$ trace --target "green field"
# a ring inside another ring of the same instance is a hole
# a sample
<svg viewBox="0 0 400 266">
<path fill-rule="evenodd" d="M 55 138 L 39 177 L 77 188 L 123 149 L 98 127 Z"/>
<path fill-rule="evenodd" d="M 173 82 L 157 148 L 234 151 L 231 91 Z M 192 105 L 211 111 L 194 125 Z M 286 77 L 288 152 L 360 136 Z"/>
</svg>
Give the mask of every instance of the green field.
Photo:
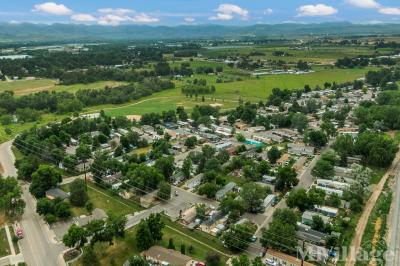
<svg viewBox="0 0 400 266">
<path fill-rule="evenodd" d="M 233 56 L 237 55 L 244 56 L 249 54 L 254 51 L 263 53 L 266 55 L 251 56 L 252 59 L 271 60 L 281 60 L 287 62 L 296 62 L 299 60 L 323 64 L 331 63 L 339 58 L 348 57 L 355 57 L 359 55 L 369 55 L 374 53 L 374 50 L 370 47 L 335 46 L 318 46 L 303 50 L 299 50 L 291 49 L 287 46 L 276 47 L 254 46 L 249 46 L 245 47 L 212 47 L 201 53 L 207 56 Z M 275 56 L 271 53 L 275 51 L 282 51 L 287 52 L 290 56 Z"/>
<path fill-rule="evenodd" d="M 133 214 L 134 212 L 142 210 L 140 206 L 134 202 L 130 200 L 124 200 L 124 199 L 111 194 L 110 191 L 104 189 L 89 183 L 88 184 L 88 191 L 89 201 L 93 203 L 94 208 L 98 208 L 103 210 L 107 213 L 111 213 L 117 215 L 124 215 Z M 86 215 L 88 214 L 85 208 L 72 207 L 72 212 L 74 216 Z M 69 190 L 68 185 L 63 185 L 62 189 L 68 192 Z"/>
<path fill-rule="evenodd" d="M 245 80 L 226 83 L 216 83 L 217 76 L 197 75 L 190 79 L 198 78 L 202 78 L 206 79 L 208 83 L 216 86 L 216 93 L 212 95 L 206 95 L 206 99 L 205 103 L 201 103 L 201 95 L 197 101 L 193 98 L 189 99 L 182 95 L 180 88 L 187 82 L 184 79 L 176 82 L 176 88 L 153 94 L 152 96 L 144 98 L 127 105 L 117 106 L 106 105 L 89 109 L 88 111 L 93 112 L 103 109 L 111 116 L 136 114 L 137 115 L 152 112 L 159 112 L 174 109 L 178 106 L 183 106 L 189 110 L 196 105 L 203 104 L 218 103 L 222 104 L 222 109 L 230 109 L 235 107 L 239 99 L 257 102 L 261 100 L 265 101 L 271 93 L 273 88 L 277 88 L 298 89 L 303 88 L 305 84 L 309 84 L 312 88 L 318 85 L 322 87 L 325 82 L 335 82 L 340 83 L 357 79 L 362 77 L 370 69 L 336 69 L 338 68 L 328 69 L 318 67 L 314 73 L 299 75 L 268 75 L 257 78 L 252 77 Z M 216 98 L 216 101 L 209 99 L 209 97 Z"/>
<path fill-rule="evenodd" d="M 28 80 L 6 81 L 0 81 L 0 92 L 5 91 L 13 91 L 17 95 L 24 95 L 37 92 L 44 91 L 67 91 L 73 93 L 81 89 L 101 89 L 107 86 L 110 87 L 115 87 L 126 83 L 127 82 L 106 81 L 102 81 L 93 83 L 85 84 L 63 85 L 58 85 L 56 80 L 49 79 L 40 79 L 36 80 Z"/>
</svg>

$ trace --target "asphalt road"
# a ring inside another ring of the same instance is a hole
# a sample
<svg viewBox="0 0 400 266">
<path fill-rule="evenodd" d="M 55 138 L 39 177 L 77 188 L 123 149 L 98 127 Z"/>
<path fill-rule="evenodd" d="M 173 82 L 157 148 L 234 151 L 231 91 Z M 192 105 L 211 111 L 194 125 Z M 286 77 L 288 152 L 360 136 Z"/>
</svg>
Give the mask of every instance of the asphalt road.
<svg viewBox="0 0 400 266">
<path fill-rule="evenodd" d="M 20 224 L 24 231 L 24 238 L 20 241 L 22 254 L 27 265 L 32 266 L 46 266 L 65 265 L 64 261 L 59 259 L 60 252 L 66 249 L 63 245 L 55 243 L 52 239 L 52 235 L 48 230 L 46 224 L 36 212 L 36 201 L 30 194 L 26 185 L 23 185 L 23 198 L 26 203 L 25 211 L 20 222 Z M 11 141 L 0 144 L 0 162 L 3 168 L 4 172 L 3 176 L 10 176 L 17 177 L 17 170 L 14 165 L 15 158 L 11 150 L 12 142 Z"/>
<path fill-rule="evenodd" d="M 386 260 L 386 266 L 396 266 L 400 265 L 400 209 L 399 211 L 400 205 L 400 171 L 397 171 L 395 176 L 396 184 L 394 189 L 392 205 L 391 206 L 392 210 L 391 223 L 391 227 L 389 230 L 389 237 L 387 242 L 388 244 L 388 252 Z"/>
</svg>

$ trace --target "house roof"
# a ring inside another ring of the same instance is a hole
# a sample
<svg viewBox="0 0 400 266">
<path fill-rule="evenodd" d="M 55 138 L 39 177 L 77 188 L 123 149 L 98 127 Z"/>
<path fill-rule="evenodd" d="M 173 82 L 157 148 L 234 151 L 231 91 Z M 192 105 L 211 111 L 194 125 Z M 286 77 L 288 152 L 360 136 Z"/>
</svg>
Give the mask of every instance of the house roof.
<svg viewBox="0 0 400 266">
<path fill-rule="evenodd" d="M 46 197 L 51 200 L 52 200 L 56 198 L 60 198 L 64 200 L 65 199 L 69 197 L 69 194 L 58 188 L 53 188 L 46 191 Z"/>
<path fill-rule="evenodd" d="M 186 266 L 192 259 L 191 257 L 184 255 L 179 252 L 159 246 L 154 246 L 152 247 L 146 251 L 142 252 L 142 256 L 146 257 L 148 259 L 150 258 L 155 260 L 167 262 L 171 265 L 178 266 Z"/>
</svg>

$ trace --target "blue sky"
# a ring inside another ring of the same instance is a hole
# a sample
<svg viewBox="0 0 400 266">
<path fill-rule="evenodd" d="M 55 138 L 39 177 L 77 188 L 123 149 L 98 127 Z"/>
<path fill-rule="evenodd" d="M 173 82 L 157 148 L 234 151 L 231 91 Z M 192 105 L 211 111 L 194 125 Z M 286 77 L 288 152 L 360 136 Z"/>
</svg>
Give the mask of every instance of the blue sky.
<svg viewBox="0 0 400 266">
<path fill-rule="evenodd" d="M 16 23 L 20 22 L 49 23 L 59 22 L 64 23 L 78 23 L 108 25 L 114 26 L 124 24 L 174 25 L 185 24 L 215 24 L 246 25 L 260 23 L 271 23 L 294 22 L 306 23 L 332 21 L 348 21 L 358 23 L 378 23 L 387 22 L 400 23 L 400 0 L 394 0 L 229 0 L 225 1 L 213 0 L 91 0 L 56 0 L 52 1 L 28 0 L 16 0 L 12 1 L 2 1 L 0 8 L 0 21 Z"/>
</svg>

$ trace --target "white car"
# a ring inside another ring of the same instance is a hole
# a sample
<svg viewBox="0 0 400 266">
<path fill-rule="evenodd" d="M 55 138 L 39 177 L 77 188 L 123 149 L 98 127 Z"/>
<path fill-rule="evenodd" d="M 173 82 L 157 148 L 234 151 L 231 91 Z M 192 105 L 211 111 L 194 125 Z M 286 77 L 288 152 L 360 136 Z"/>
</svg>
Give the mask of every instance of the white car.
<svg viewBox="0 0 400 266">
<path fill-rule="evenodd" d="M 265 263 L 267 264 L 265 265 L 276 266 L 278 265 L 277 262 L 272 259 L 266 259 Z"/>
</svg>

